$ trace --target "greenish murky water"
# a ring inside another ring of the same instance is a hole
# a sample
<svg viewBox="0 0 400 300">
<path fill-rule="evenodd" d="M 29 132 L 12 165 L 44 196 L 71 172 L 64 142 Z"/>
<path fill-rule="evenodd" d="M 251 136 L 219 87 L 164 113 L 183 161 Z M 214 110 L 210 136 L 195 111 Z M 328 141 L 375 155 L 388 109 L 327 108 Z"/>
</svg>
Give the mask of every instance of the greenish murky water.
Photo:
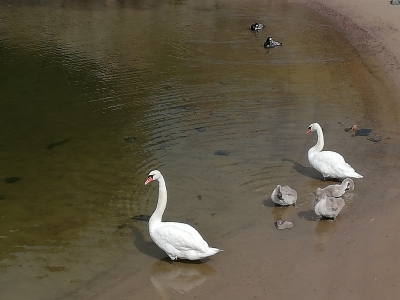
<svg viewBox="0 0 400 300">
<path fill-rule="evenodd" d="M 331 25 L 301 6 L 278 1 L 207 1 L 123 1 L 106 3 L 55 1 L 26 5 L 3 1 L 0 12 L 0 161 L 0 296 L 4 299 L 107 299 L 106 288 L 111 289 L 122 278 L 130 278 L 128 292 L 156 298 L 157 280 L 148 275 L 168 272 L 154 270 L 158 265 L 170 268 L 157 261 L 165 256 L 149 239 L 146 223 L 132 221 L 130 216 L 153 213 L 158 192 L 155 186 L 143 186 L 149 170 L 159 169 L 166 179 L 170 198 L 165 218 L 189 223 L 197 227 L 211 245 L 226 249 L 212 260 L 221 260 L 220 271 L 233 252 L 232 239 L 237 233 L 258 225 L 261 219 L 270 223 L 282 217 L 282 211 L 269 204 L 269 195 L 277 183 L 293 185 L 302 196 L 304 216 L 312 206 L 311 192 L 320 183 L 318 174 L 309 168 L 306 152 L 316 141 L 316 137 L 304 137 L 309 123 L 320 122 L 331 136 L 330 148 L 341 140 L 344 128 L 355 123 L 368 123 L 363 102 L 381 92 L 368 85 L 372 79 L 355 52 Z M 224 279 L 222 275 L 211 268 L 203 272 L 194 265 L 190 265 L 201 274 L 191 287 L 169 288 L 184 294 L 201 285 L 209 276 Z M 315 225 L 290 208 L 283 213 L 304 225 L 296 234 L 313 236 Z M 283 43 L 281 48 L 266 50 L 262 45 L 268 35 Z M 255 20 L 265 24 L 266 28 L 257 34 L 248 28 Z M 363 174 L 362 160 L 350 156 L 348 160 Z M 267 235 L 276 229 L 272 226 L 265 229 Z M 343 152 L 351 153 L 351 142 Z"/>
</svg>

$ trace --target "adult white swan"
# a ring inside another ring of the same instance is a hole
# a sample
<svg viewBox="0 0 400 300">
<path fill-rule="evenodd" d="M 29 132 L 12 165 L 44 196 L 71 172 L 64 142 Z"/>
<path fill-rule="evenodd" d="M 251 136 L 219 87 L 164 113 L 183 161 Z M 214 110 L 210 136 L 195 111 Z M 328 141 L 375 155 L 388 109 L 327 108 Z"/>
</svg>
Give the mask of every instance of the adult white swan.
<svg viewBox="0 0 400 300">
<path fill-rule="evenodd" d="M 322 130 L 321 126 L 317 123 L 313 123 L 308 127 L 307 134 L 313 131 L 317 132 L 318 139 L 316 145 L 309 149 L 308 154 L 308 159 L 310 164 L 318 171 L 322 174 L 324 180 L 328 177 L 342 179 L 349 177 L 354 178 L 363 178 L 363 176 L 357 173 L 349 164 L 345 162 L 344 158 L 339 153 L 331 151 L 322 151 L 324 144 L 324 139 Z"/>
<path fill-rule="evenodd" d="M 197 260 L 211 256 L 223 250 L 209 247 L 207 242 L 202 237 L 196 229 L 189 225 L 184 223 L 170 222 L 162 222 L 162 216 L 165 210 L 167 202 L 167 191 L 165 181 L 161 173 L 157 170 L 154 170 L 149 173 L 147 180 L 145 181 L 145 185 L 157 179 L 159 183 L 159 194 L 157 206 L 149 221 L 149 230 L 150 236 L 157 246 L 166 252 L 169 257 L 173 260 L 180 259 Z"/>
</svg>

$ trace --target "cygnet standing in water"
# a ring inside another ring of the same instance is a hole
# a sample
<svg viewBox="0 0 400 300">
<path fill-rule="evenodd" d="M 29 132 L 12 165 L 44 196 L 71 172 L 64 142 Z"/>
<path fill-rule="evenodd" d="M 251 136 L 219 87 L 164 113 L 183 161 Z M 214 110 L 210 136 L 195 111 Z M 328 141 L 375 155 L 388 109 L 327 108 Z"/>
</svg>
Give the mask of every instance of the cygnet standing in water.
<svg viewBox="0 0 400 300">
<path fill-rule="evenodd" d="M 329 197 L 340 197 L 345 194 L 345 192 L 354 190 L 354 183 L 352 179 L 348 178 L 345 178 L 340 185 L 338 184 L 334 185 L 330 185 L 322 189 L 326 194 Z"/>
<path fill-rule="evenodd" d="M 293 203 L 295 206 L 297 199 L 297 192 L 293 189 L 288 186 L 284 186 L 278 185 L 277 186 L 273 191 L 271 195 L 271 200 L 275 203 L 284 206 L 292 205 Z"/>
<path fill-rule="evenodd" d="M 316 195 L 316 199 L 314 205 L 314 209 L 315 213 L 318 217 L 322 217 L 329 218 L 335 220 L 338 215 L 344 206 L 345 202 L 343 198 L 328 197 L 324 191 L 320 188 L 317 188 Z"/>
</svg>

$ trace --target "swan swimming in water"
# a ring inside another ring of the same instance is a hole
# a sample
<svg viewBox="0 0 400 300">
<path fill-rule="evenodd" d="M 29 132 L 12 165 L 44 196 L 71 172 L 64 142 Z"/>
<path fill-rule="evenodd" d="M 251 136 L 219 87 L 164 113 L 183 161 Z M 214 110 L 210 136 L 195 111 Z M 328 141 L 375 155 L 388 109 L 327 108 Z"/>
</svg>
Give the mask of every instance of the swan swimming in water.
<svg viewBox="0 0 400 300">
<path fill-rule="evenodd" d="M 159 184 L 159 194 L 157 206 L 153 214 L 149 220 L 149 230 L 150 236 L 157 246 L 166 252 L 167 254 L 173 261 L 177 259 L 199 260 L 213 255 L 223 250 L 209 247 L 208 243 L 205 241 L 197 230 L 188 224 L 175 222 L 162 222 L 162 216 L 165 210 L 167 202 L 167 191 L 165 181 L 161 173 L 157 170 L 154 170 L 149 173 L 147 180 L 145 181 L 145 185 L 153 181 L 158 180 Z"/>
<path fill-rule="evenodd" d="M 345 178 L 340 185 L 338 184 L 334 185 L 330 185 L 322 189 L 326 194 L 329 197 L 340 197 L 346 193 L 347 191 L 351 191 L 354 190 L 354 183 L 352 179 L 348 178 Z"/>
<path fill-rule="evenodd" d="M 322 151 L 324 144 L 324 138 L 321 126 L 317 123 L 313 123 L 308 127 L 307 134 L 313 131 L 317 132 L 318 139 L 316 145 L 309 149 L 308 154 L 308 159 L 310 164 L 318 171 L 322 174 L 324 180 L 329 177 L 332 178 L 343 179 L 348 177 L 353 178 L 363 178 L 363 176 L 357 173 L 349 164 L 345 162 L 343 156 L 336 152 L 330 151 Z"/>
<path fill-rule="evenodd" d="M 317 188 L 316 195 L 316 199 L 314 204 L 314 208 L 315 214 L 319 217 L 321 217 L 330 218 L 335 220 L 338 215 L 344 206 L 345 202 L 343 198 L 329 197 L 326 194 L 321 188 Z"/>
<path fill-rule="evenodd" d="M 288 186 L 284 186 L 278 185 L 277 186 L 273 191 L 271 195 L 271 200 L 275 203 L 284 206 L 292 205 L 293 203 L 295 206 L 297 199 L 297 192 L 293 189 Z"/>
</svg>

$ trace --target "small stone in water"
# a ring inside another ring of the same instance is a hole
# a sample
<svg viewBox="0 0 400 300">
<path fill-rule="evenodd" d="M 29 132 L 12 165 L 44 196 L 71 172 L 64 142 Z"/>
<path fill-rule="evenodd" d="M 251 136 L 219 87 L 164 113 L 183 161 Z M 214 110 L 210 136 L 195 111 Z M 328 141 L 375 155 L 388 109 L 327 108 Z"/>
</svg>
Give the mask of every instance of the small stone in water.
<svg viewBox="0 0 400 300">
<path fill-rule="evenodd" d="M 14 183 L 20 180 L 22 178 L 16 177 L 7 177 L 9 178 L 5 178 L 4 181 L 6 183 L 10 183 L 8 184 Z"/>
<path fill-rule="evenodd" d="M 126 142 L 132 142 L 136 141 L 137 138 L 135 137 L 128 136 L 130 137 L 125 137 L 124 140 Z"/>
<path fill-rule="evenodd" d="M 215 155 L 222 156 L 228 156 L 230 153 L 230 151 L 226 150 L 218 150 L 214 152 Z"/>
<path fill-rule="evenodd" d="M 199 132 L 205 132 L 206 130 L 206 128 L 204 127 L 196 127 L 195 129 Z"/>
<path fill-rule="evenodd" d="M 289 221 L 278 220 L 280 221 L 276 221 L 275 224 L 276 228 L 279 230 L 285 229 L 289 229 L 293 227 L 293 223 Z"/>
<path fill-rule="evenodd" d="M 382 140 L 381 139 L 379 135 L 377 135 L 374 137 L 367 138 L 367 140 L 374 142 L 378 142 Z"/>
<path fill-rule="evenodd" d="M 150 218 L 150 216 L 146 215 L 142 215 L 144 214 L 140 215 L 139 215 L 131 217 L 131 219 L 137 220 L 140 221 L 148 222 Z"/>
</svg>

